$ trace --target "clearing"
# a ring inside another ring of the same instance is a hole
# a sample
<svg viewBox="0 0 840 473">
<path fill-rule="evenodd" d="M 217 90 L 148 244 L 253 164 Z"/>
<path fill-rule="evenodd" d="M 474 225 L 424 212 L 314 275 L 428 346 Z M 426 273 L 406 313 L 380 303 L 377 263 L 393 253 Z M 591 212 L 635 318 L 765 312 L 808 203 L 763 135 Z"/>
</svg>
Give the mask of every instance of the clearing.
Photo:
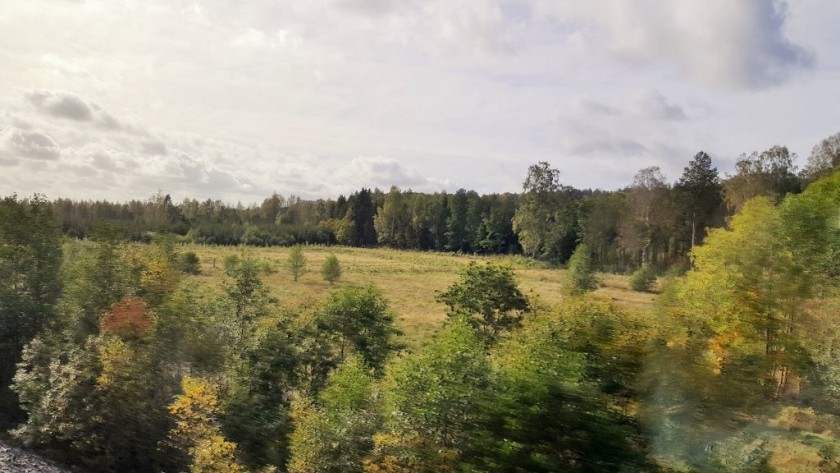
<svg viewBox="0 0 840 473">
<path fill-rule="evenodd" d="M 307 261 L 306 271 L 296 283 L 284 265 L 289 252 L 288 247 L 271 247 L 267 248 L 188 245 L 181 248 L 182 251 L 194 251 L 201 260 L 201 275 L 191 277 L 194 281 L 218 286 L 223 278 L 223 260 L 230 255 L 248 256 L 267 263 L 273 271 L 263 275 L 263 280 L 281 304 L 308 307 L 316 305 L 337 287 L 373 283 L 381 289 L 396 313 L 398 327 L 405 332 L 406 341 L 410 343 L 424 339 L 437 330 L 445 318 L 444 306 L 435 301 L 435 292 L 444 290 L 459 279 L 459 272 L 471 262 L 490 262 L 510 267 L 514 270 L 520 288 L 534 303 L 552 305 L 560 302 L 563 296 L 560 289 L 564 270 L 549 268 L 536 261 L 519 256 L 484 256 L 384 249 L 372 249 L 335 246 L 306 246 L 303 251 Z M 599 273 L 600 287 L 594 295 L 611 300 L 618 305 L 633 310 L 643 310 L 651 306 L 656 294 L 634 292 L 629 288 L 626 276 Z M 341 279 L 331 286 L 320 274 L 321 265 L 329 254 L 335 254 L 340 262 L 342 273 Z"/>
</svg>

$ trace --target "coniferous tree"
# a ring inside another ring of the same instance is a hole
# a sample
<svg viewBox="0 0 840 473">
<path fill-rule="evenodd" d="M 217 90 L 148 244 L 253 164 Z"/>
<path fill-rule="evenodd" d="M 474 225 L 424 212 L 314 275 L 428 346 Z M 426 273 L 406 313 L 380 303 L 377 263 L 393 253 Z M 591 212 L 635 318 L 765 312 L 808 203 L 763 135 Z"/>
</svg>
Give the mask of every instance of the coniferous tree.
<svg viewBox="0 0 840 473">
<path fill-rule="evenodd" d="M 690 248 L 702 242 L 707 228 L 715 227 L 721 224 L 723 197 L 723 189 L 716 168 L 712 167 L 711 158 L 704 152 L 700 150 L 684 170 L 674 189 L 676 192 L 682 208 L 683 218 L 687 223 L 690 230 Z"/>
</svg>

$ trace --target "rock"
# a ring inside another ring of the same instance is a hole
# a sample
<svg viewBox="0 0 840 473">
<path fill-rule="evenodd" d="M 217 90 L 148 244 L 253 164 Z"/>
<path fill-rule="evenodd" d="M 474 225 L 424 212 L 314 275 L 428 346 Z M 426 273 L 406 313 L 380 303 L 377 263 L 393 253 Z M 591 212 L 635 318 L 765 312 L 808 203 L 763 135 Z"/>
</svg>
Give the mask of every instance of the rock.
<svg viewBox="0 0 840 473">
<path fill-rule="evenodd" d="M 18 448 L 12 447 L 0 442 L 0 473 L 70 473 L 70 471 L 56 466 L 50 462 L 40 458 L 36 455 Z"/>
</svg>

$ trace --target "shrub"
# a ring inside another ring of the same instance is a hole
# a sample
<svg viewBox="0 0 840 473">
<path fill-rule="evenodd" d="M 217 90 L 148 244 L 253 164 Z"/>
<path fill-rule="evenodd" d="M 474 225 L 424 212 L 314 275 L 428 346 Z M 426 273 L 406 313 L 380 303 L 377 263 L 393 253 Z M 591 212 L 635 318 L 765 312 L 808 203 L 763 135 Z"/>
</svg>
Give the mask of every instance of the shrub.
<svg viewBox="0 0 840 473">
<path fill-rule="evenodd" d="M 630 286 L 634 291 L 643 292 L 649 292 L 653 287 L 656 281 L 656 270 L 650 265 L 644 264 L 630 276 Z"/>
<path fill-rule="evenodd" d="M 341 269 L 340 264 L 338 258 L 334 254 L 330 254 L 326 259 L 323 264 L 321 268 L 321 273 L 324 279 L 331 284 L 338 280 L 341 275 Z"/>
<path fill-rule="evenodd" d="M 226 255 L 223 261 L 223 266 L 226 271 L 231 271 L 235 269 L 240 263 L 241 259 L 238 255 L 233 254 L 231 255 Z"/>
<path fill-rule="evenodd" d="M 591 262 L 589 250 L 587 244 L 579 244 L 570 258 L 563 289 L 568 293 L 573 294 L 580 294 L 597 289 L 597 280 Z"/>
<path fill-rule="evenodd" d="M 190 251 L 191 252 L 186 252 L 180 255 L 178 263 L 179 269 L 181 272 L 195 275 L 201 273 L 200 261 L 199 257 L 194 252 Z"/>
</svg>

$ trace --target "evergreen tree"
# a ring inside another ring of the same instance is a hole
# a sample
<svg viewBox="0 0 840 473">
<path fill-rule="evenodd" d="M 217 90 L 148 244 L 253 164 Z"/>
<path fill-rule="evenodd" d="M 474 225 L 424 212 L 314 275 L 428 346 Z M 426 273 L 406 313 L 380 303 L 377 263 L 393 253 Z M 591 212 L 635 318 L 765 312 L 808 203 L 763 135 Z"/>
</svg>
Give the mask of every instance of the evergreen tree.
<svg viewBox="0 0 840 473">
<path fill-rule="evenodd" d="M 707 228 L 715 227 L 721 224 L 721 219 L 723 199 L 723 189 L 716 168 L 712 167 L 711 158 L 704 152 L 700 150 L 684 170 L 682 175 L 675 186 L 675 190 L 680 201 L 684 219 L 687 223 L 690 230 L 690 248 L 702 242 Z"/>
</svg>

